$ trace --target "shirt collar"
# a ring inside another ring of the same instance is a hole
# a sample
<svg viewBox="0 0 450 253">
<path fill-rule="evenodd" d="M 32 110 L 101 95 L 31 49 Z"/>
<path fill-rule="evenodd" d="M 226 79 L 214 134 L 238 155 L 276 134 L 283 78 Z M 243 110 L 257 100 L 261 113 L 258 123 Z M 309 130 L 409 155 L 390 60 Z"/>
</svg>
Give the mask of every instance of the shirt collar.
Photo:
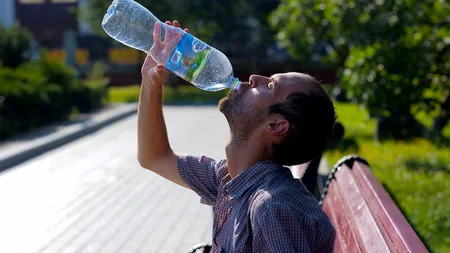
<svg viewBox="0 0 450 253">
<path fill-rule="evenodd" d="M 242 172 L 237 176 L 225 184 L 225 188 L 227 188 L 228 193 L 231 199 L 237 198 L 241 196 L 244 192 L 263 178 L 263 176 L 275 170 L 284 168 L 273 160 L 266 160 L 268 161 L 263 161 L 256 164 L 248 168 Z"/>
</svg>

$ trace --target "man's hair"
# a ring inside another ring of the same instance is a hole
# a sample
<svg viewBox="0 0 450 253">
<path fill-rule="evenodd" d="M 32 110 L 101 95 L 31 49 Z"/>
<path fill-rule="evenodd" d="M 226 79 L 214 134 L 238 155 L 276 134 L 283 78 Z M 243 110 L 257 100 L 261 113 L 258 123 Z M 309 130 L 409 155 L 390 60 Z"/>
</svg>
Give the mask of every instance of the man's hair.
<svg viewBox="0 0 450 253">
<path fill-rule="evenodd" d="M 310 81 L 317 86 L 302 92 L 295 92 L 290 94 L 283 103 L 275 104 L 269 107 L 269 114 L 279 114 L 285 117 L 290 123 L 290 127 L 288 131 L 281 142 L 273 144 L 273 150 L 274 160 L 283 165 L 290 166 L 305 163 L 313 159 L 324 151 L 331 137 L 336 119 L 335 109 L 332 101 L 327 92 L 315 78 L 309 76 Z"/>
</svg>

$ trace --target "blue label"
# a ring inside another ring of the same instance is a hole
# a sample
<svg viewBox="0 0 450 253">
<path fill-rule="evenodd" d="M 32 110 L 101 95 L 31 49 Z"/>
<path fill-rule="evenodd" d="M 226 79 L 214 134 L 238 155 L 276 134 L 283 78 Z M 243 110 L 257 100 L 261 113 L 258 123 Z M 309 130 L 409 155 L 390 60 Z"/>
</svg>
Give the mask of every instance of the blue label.
<svg viewBox="0 0 450 253">
<path fill-rule="evenodd" d="M 188 33 L 185 33 L 170 56 L 168 61 L 165 67 L 170 70 L 186 80 L 191 81 L 200 73 L 206 62 L 207 56 L 212 52 L 212 48 L 205 43 L 199 40 Z"/>
</svg>

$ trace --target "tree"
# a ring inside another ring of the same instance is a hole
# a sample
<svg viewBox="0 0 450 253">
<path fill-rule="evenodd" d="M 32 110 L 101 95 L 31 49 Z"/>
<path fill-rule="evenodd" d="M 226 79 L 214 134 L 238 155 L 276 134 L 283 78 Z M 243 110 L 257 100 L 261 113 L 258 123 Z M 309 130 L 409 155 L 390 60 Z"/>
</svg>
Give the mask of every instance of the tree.
<svg viewBox="0 0 450 253">
<path fill-rule="evenodd" d="M 440 110 L 449 112 L 448 103 L 443 102 L 445 91 L 450 90 L 450 15 L 450 5 L 447 1 L 421 0 L 376 1 L 362 0 L 328 0 L 324 1 L 308 0 L 284 0 L 271 16 L 272 27 L 278 28 L 277 39 L 287 47 L 293 56 L 299 58 L 311 55 L 315 46 L 324 44 L 331 48 L 331 52 L 323 56 L 323 63 L 337 67 L 340 71 L 341 86 L 346 89 L 351 99 L 367 108 L 371 116 L 379 119 L 381 129 L 385 121 L 394 134 L 388 137 L 407 138 L 423 134 L 411 127 L 418 124 L 412 116 L 415 111 L 435 112 L 441 103 Z M 438 131 L 442 130 L 442 122 L 449 122 L 444 118 L 440 122 Z"/>
</svg>

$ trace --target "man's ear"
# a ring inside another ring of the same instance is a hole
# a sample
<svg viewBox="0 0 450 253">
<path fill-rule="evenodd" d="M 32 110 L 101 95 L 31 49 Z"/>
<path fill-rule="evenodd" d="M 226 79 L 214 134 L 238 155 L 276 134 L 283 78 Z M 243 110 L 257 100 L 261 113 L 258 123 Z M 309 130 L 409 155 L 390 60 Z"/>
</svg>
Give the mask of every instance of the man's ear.
<svg viewBox="0 0 450 253">
<path fill-rule="evenodd" d="M 270 134 L 276 136 L 281 136 L 285 134 L 289 129 L 290 125 L 288 121 L 282 116 L 277 114 L 269 116 L 269 117 L 266 121 L 264 127 L 265 131 Z"/>
</svg>

